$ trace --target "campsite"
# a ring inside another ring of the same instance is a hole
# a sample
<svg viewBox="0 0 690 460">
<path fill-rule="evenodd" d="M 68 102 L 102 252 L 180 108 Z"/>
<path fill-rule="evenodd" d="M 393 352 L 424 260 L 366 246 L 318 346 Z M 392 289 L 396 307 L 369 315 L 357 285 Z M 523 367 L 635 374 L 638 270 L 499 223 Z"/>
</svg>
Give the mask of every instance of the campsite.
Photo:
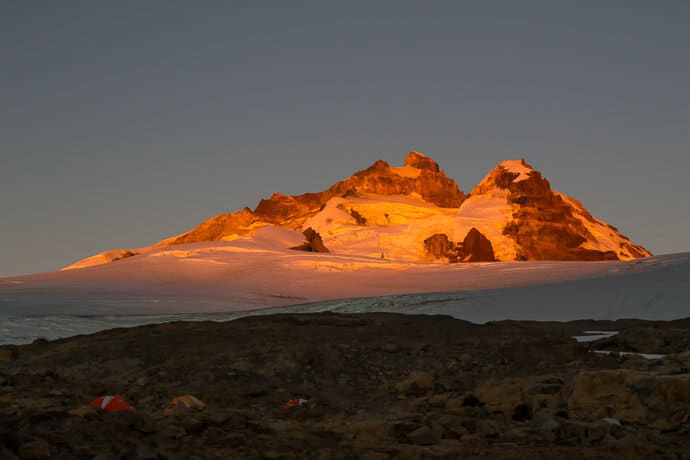
<svg viewBox="0 0 690 460">
<path fill-rule="evenodd" d="M 524 1 L 396 1 L 172 0 L 79 1 L 8 0 L 0 6 L 0 460 L 621 460 L 690 460 L 690 0 Z"/>
<path fill-rule="evenodd" d="M 423 315 L 321 313 L 275 315 L 244 318 L 229 322 L 180 322 L 112 330 L 48 342 L 39 340 L 29 345 L 0 347 L 0 446 L 1 459 L 207 459 L 244 458 L 290 459 L 477 458 L 690 458 L 690 408 L 687 404 L 690 391 L 687 320 L 660 322 L 634 320 L 551 323 L 504 321 L 479 325 L 443 316 Z M 132 410 L 106 411 L 88 404 L 103 395 L 118 395 Z M 573 337 L 597 330 L 620 332 L 598 340 L 578 343 Z M 648 360 L 636 354 L 617 356 L 616 351 L 657 352 L 664 358 Z M 591 353 L 593 349 L 610 350 L 612 354 Z"/>
</svg>

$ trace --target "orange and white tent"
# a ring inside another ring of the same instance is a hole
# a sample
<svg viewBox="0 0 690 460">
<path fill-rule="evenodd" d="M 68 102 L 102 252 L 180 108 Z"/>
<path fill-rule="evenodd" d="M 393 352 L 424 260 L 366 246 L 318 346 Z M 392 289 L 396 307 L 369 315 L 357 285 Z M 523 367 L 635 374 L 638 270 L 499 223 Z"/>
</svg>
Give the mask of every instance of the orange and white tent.
<svg viewBox="0 0 690 460">
<path fill-rule="evenodd" d="M 133 409 L 124 399 L 121 395 L 107 395 L 106 396 L 102 396 L 92 401 L 91 401 L 90 405 L 98 408 L 102 410 L 111 412 L 120 411 L 132 411 Z"/>
<path fill-rule="evenodd" d="M 175 397 L 171 401 L 171 405 L 173 409 L 184 411 L 202 411 L 205 407 L 205 403 L 199 399 L 192 395 L 184 395 Z"/>
</svg>

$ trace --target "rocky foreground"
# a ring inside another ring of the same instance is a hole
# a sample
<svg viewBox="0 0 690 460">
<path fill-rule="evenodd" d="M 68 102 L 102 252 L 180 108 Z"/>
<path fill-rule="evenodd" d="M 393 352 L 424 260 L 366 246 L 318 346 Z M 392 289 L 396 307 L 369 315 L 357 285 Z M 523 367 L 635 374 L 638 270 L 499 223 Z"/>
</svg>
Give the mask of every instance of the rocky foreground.
<svg viewBox="0 0 690 460">
<path fill-rule="evenodd" d="M 67 459 L 305 458 L 326 459 L 449 458 L 690 458 L 690 320 L 667 322 L 638 321 L 549 323 L 501 322 L 478 325 L 445 317 L 383 314 L 348 315 L 322 314 L 252 317 L 225 323 L 175 323 L 116 330 L 51 342 L 39 341 L 27 346 L 0 346 L 0 459 L 62 458 Z M 136 410 L 110 413 L 88 407 L 88 402 L 104 394 L 121 394 Z M 192 394 L 206 403 L 204 411 L 165 410 L 172 396 Z M 570 337 L 592 329 L 621 331 L 617 336 L 591 343 L 578 343 Z M 659 353 L 667 356 L 658 360 L 597 354 L 592 349 Z M 284 409 L 287 401 L 302 398 L 306 404 Z"/>
</svg>

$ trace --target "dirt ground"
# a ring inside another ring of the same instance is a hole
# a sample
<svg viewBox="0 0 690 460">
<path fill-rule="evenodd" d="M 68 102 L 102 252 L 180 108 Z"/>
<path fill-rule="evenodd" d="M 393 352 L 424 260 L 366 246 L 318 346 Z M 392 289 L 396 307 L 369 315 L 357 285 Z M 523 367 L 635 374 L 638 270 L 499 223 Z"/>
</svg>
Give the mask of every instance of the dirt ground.
<svg viewBox="0 0 690 460">
<path fill-rule="evenodd" d="M 39 340 L 28 346 L 0 346 L 0 459 L 164 459 L 287 458 L 306 459 L 523 458 L 653 458 L 690 459 L 690 320 L 667 322 L 636 321 L 548 323 L 507 321 L 478 325 L 446 317 L 381 314 L 322 314 L 249 317 L 226 323 L 202 322 L 172 323 L 114 330 L 50 342 Z M 105 413 L 87 405 L 98 396 L 120 394 L 135 410 Z M 207 404 L 203 411 L 168 410 L 171 397 L 192 394 Z M 570 337 L 586 330 L 618 330 L 621 334 L 592 343 L 578 343 Z M 592 349 L 666 354 L 664 359 L 648 360 L 638 357 L 594 354 Z M 307 401 L 301 406 L 284 409 L 285 402 L 299 397 Z"/>
</svg>

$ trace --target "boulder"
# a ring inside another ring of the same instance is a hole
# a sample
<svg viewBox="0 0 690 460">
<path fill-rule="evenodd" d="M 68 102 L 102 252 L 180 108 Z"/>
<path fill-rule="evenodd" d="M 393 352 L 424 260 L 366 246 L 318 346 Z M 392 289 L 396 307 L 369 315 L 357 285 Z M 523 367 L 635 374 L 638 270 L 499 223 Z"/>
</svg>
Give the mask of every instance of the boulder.
<svg viewBox="0 0 690 460">
<path fill-rule="evenodd" d="M 614 418 L 624 423 L 651 426 L 660 430 L 671 430 L 680 427 L 690 415 L 690 380 L 681 375 L 673 375 L 653 376 L 637 371 L 618 370 L 613 371 L 583 372 L 577 375 L 568 405 L 569 411 L 583 417 Z"/>
<path fill-rule="evenodd" d="M 454 243 L 448 239 L 447 234 L 434 234 L 424 240 L 424 245 L 426 253 L 434 259 L 440 259 L 447 258 L 449 254 L 455 247 Z"/>
<path fill-rule="evenodd" d="M 440 233 L 434 234 L 424 240 L 425 253 L 435 259 L 448 259 L 450 263 L 465 262 L 480 262 L 495 261 L 492 244 L 483 234 L 473 227 L 468 233 L 462 243 L 456 243 L 450 240 L 446 234 Z"/>
<path fill-rule="evenodd" d="M 483 234 L 473 227 L 466 236 L 462 244 L 462 251 L 463 255 L 462 260 L 466 262 L 484 262 L 495 261 L 495 258 L 491 242 Z"/>
<path fill-rule="evenodd" d="M 408 378 L 396 384 L 395 388 L 398 393 L 410 395 L 421 395 L 426 394 L 432 391 L 434 387 L 434 379 L 432 375 L 426 372 L 420 371 L 415 371 L 410 374 Z"/>
<path fill-rule="evenodd" d="M 433 430 L 427 426 L 423 426 L 407 434 L 407 438 L 411 443 L 421 445 L 431 445 L 437 443 L 441 437 L 441 433 L 437 430 Z"/>
<path fill-rule="evenodd" d="M 327 253 L 331 252 L 325 246 L 319 233 L 310 227 L 303 231 L 306 241 L 301 245 L 290 248 L 291 249 L 304 251 L 311 252 L 318 252 Z"/>
<path fill-rule="evenodd" d="M 530 405 L 525 403 L 521 403 L 516 405 L 513 410 L 512 419 L 516 421 L 523 421 L 531 419 L 533 414 L 532 409 Z"/>
</svg>

